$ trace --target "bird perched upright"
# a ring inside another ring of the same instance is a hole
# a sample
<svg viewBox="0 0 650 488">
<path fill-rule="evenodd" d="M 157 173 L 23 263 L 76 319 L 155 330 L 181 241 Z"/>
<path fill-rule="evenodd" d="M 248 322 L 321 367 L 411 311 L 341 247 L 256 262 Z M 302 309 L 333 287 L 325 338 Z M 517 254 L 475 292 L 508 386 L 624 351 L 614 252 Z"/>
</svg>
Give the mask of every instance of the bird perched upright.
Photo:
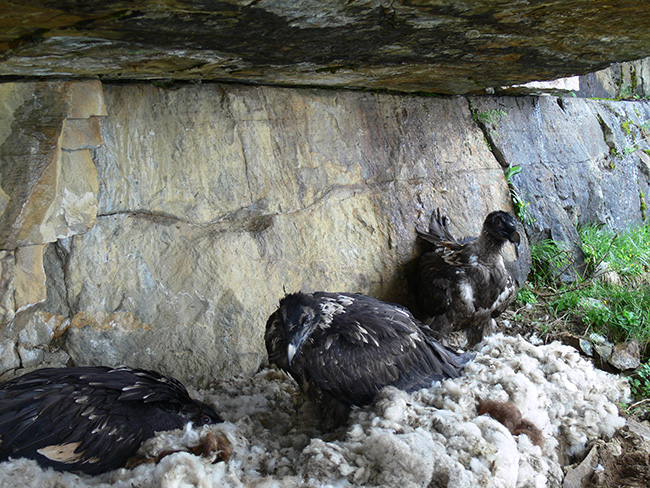
<svg viewBox="0 0 650 488">
<path fill-rule="evenodd" d="M 415 293 L 420 311 L 431 319 L 427 322 L 439 338 L 445 338 L 452 330 L 465 330 L 469 345 L 473 346 L 482 340 L 484 333 L 492 324 L 493 319 L 505 310 L 516 294 L 515 280 L 505 267 L 502 250 L 507 241 L 519 245 L 520 239 L 515 219 L 509 212 L 495 211 L 487 215 L 479 236 L 458 241 L 448 229 L 449 219 L 438 210 L 431 215 L 428 232 L 416 228 L 419 237 L 425 242 L 427 250 L 420 257 L 417 264 L 416 289 Z"/>
<path fill-rule="evenodd" d="M 463 366 L 473 355 L 458 355 L 426 335 L 421 329 L 421 324 L 403 307 L 383 302 L 361 294 L 318 292 L 311 294 L 299 292 L 284 296 L 278 308 L 269 318 L 266 325 L 265 341 L 270 362 L 287 372 L 294 378 L 305 395 L 315 400 L 320 407 L 325 427 L 333 427 L 346 421 L 351 406 L 367 406 L 384 386 L 391 385 L 408 392 L 431 386 L 433 382 L 460 376 Z"/>
<path fill-rule="evenodd" d="M 65 471 L 78 471 L 88 474 L 97 474 L 122 467 L 138 450 L 141 444 L 157 432 L 181 428 L 189 422 L 199 425 L 222 422 L 221 417 L 210 406 L 191 399 L 185 387 L 175 379 L 152 371 L 122 367 L 75 367 L 71 368 L 50 368 L 33 371 L 0 384 L 0 462 L 12 458 L 25 457 L 33 459 L 43 466 Z"/>
</svg>

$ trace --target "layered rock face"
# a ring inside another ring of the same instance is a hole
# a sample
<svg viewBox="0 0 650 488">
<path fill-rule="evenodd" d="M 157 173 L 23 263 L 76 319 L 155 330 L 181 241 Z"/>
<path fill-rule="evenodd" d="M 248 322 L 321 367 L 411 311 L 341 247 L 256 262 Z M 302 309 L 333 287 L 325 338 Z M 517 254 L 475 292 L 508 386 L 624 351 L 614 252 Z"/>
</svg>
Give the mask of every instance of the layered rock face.
<svg viewBox="0 0 650 488">
<path fill-rule="evenodd" d="M 16 313 L 46 299 L 46 278 L 43 266 L 43 253 L 46 245 L 59 239 L 87 231 L 95 222 L 97 210 L 97 172 L 89 151 L 101 143 L 98 117 L 105 115 L 101 84 L 97 82 L 28 82 L 0 84 L 0 109 L 2 122 L 0 126 L 0 258 L 2 273 L 0 280 L 0 321 L 5 324 L 11 322 Z"/>
<path fill-rule="evenodd" d="M 521 166 L 522 171 L 511 179 L 527 206 L 526 230 L 535 242 L 546 238 L 571 243 L 577 241 L 576 225 L 601 224 L 623 231 L 634 223 L 640 223 L 646 219 L 645 200 L 649 190 L 650 104 L 645 102 L 577 99 L 572 97 L 529 97 L 489 98 L 472 98 L 472 106 L 477 114 L 486 114 L 481 123 L 495 155 L 506 166 Z"/>
<path fill-rule="evenodd" d="M 115 112 L 103 122 L 104 146 L 95 152 L 100 184 L 98 223 L 84 237 L 71 239 L 66 260 L 68 300 L 73 311 L 86 311 L 86 320 L 71 323 L 67 343 L 71 356 L 79 362 L 105 359 L 107 350 L 114 351 L 120 361 L 166 370 L 200 384 L 237 372 L 254 370 L 265 355 L 262 336 L 266 320 L 286 291 L 322 289 L 356 291 L 399 300 L 407 298 L 402 268 L 414 253 L 416 223 L 424 224 L 433 207 L 446 206 L 466 232 L 477 232 L 486 213 L 494 206 L 509 209 L 509 197 L 501 168 L 490 154 L 463 98 L 439 100 L 382 95 L 218 86 L 187 86 L 172 90 L 144 86 L 105 86 L 106 104 Z M 120 326 L 125 316 L 138 318 L 127 327 Z"/>
<path fill-rule="evenodd" d="M 86 142 L 63 144 L 70 95 L 47 107 L 38 89 L 15 105 L 0 132 L 7 135 L 0 151 L 11 155 L 11 138 L 33 122 L 12 123 L 20 113 L 58 114 L 58 130 L 34 129 L 36 136 L 19 147 L 33 157 L 12 160 L 0 183 L 5 199 L 3 219 L 5 232 L 0 293 L 3 327 L 0 367 L 5 373 L 46 364 L 127 364 L 161 370 L 195 386 L 206 386 L 220 377 L 253 372 L 264 359 L 263 333 L 266 320 L 284 293 L 300 289 L 360 292 L 409 305 L 406 269 L 416 253 L 415 224 L 425 225 L 432 210 L 439 206 L 452 218 L 452 229 L 458 236 L 477 235 L 487 212 L 499 208 L 513 211 L 503 166 L 522 166 L 513 183 L 529 204 L 527 230 L 533 238 L 554 237 L 573 243 L 572 224 L 595 221 L 623 227 L 645 219 L 641 195 L 647 195 L 650 176 L 647 163 L 649 102 L 618 102 L 549 97 L 451 98 L 191 83 L 167 88 L 148 85 L 42 84 L 47 93 L 87 93 L 87 100 L 104 102 L 87 111 Z M 64 171 L 59 153 L 91 151 L 92 167 L 80 156 Z M 529 268 L 525 241 L 514 265 L 521 283 Z M 45 209 L 33 219 L 12 217 L 40 202 Z M 101 139 L 94 129 L 92 119 L 101 122 Z M 46 153 L 58 166 L 48 172 Z M 508 261 L 515 261 L 514 249 L 507 249 Z M 5 176 L 37 173 L 40 177 Z"/>
<path fill-rule="evenodd" d="M 203 1 L 145 0 L 133 2 L 12 0 L 0 5 L 0 76 L 101 76 L 105 80 L 139 80 L 150 79 L 207 80 L 300 86 L 348 87 L 455 94 L 482 93 L 489 88 L 592 72 L 614 63 L 642 58 L 650 54 L 650 32 L 647 27 L 647 5 L 645 1 L 577 0 L 528 1 L 478 0 L 389 1 L 241 0 Z"/>
</svg>

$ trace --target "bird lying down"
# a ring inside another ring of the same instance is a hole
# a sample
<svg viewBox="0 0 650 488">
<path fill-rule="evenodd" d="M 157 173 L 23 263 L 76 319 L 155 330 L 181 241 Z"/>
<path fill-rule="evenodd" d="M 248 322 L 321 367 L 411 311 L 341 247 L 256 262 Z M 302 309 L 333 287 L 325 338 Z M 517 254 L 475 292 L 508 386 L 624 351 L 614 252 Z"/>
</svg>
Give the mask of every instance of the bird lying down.
<svg viewBox="0 0 650 488">
<path fill-rule="evenodd" d="M 10 458 L 25 457 L 36 460 L 40 465 L 64 471 L 78 471 L 89 474 L 97 474 L 125 466 L 135 455 L 141 444 L 157 432 L 182 428 L 190 421 L 197 426 L 222 422 L 222 418 L 208 405 L 191 399 L 185 387 L 177 380 L 152 371 L 122 367 L 99 367 L 48 368 L 34 371 L 0 384 L 0 462 Z"/>
<path fill-rule="evenodd" d="M 434 381 L 458 377 L 463 367 L 474 355 L 458 354 L 435 341 L 421 330 L 422 325 L 403 307 L 358 294 L 318 292 L 311 294 L 299 292 L 286 295 L 280 302 L 280 306 L 267 320 L 265 338 L 269 361 L 290 374 L 296 381 L 305 395 L 315 400 L 321 410 L 324 425 L 330 428 L 346 421 L 351 406 L 367 406 L 383 387 L 390 385 L 408 392 L 431 386 Z"/>
</svg>

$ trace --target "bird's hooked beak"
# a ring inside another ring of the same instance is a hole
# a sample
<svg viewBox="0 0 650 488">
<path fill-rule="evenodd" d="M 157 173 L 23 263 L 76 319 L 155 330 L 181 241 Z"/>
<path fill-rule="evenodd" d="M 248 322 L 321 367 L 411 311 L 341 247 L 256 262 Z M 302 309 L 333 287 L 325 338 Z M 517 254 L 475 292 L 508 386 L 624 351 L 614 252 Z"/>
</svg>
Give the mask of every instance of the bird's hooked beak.
<svg viewBox="0 0 650 488">
<path fill-rule="evenodd" d="M 310 327 L 303 327 L 300 332 L 293 337 L 289 343 L 287 350 L 288 362 L 291 366 L 292 360 L 299 351 L 302 345 L 306 338 L 310 335 L 311 329 Z"/>
<path fill-rule="evenodd" d="M 292 360 L 297 350 L 295 345 L 291 343 L 288 346 L 287 352 L 288 360 L 289 365 L 291 365 Z"/>
<path fill-rule="evenodd" d="M 520 235 L 516 230 L 514 231 L 508 235 L 508 240 L 513 243 L 517 245 L 521 244 L 520 243 Z"/>
</svg>

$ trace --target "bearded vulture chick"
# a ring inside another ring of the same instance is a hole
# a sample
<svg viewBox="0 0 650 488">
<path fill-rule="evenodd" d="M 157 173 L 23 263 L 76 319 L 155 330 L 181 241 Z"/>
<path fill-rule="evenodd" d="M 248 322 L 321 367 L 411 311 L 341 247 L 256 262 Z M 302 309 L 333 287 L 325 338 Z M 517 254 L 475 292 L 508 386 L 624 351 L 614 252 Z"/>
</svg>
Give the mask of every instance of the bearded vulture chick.
<svg viewBox="0 0 650 488">
<path fill-rule="evenodd" d="M 474 355 L 458 355 L 426 335 L 421 329 L 422 325 L 403 307 L 358 294 L 318 292 L 311 294 L 300 292 L 286 295 L 280 302 L 280 306 L 269 318 L 266 325 L 265 341 L 270 362 L 288 373 L 295 379 L 304 395 L 314 399 L 321 409 L 323 423 L 327 428 L 345 423 L 351 407 L 368 405 L 383 387 L 390 385 L 408 392 L 431 386 L 433 382 L 460 376 L 464 364 Z"/>
<path fill-rule="evenodd" d="M 485 331 L 489 330 L 495 317 L 501 314 L 515 297 L 516 287 L 514 278 L 506 269 L 501 251 L 507 241 L 519 245 L 520 239 L 515 218 L 509 213 L 502 211 L 491 212 L 486 218 L 479 236 L 459 241 L 451 234 L 448 227 L 449 219 L 438 210 L 432 214 L 428 231 L 416 229 L 419 236 L 428 248 L 417 263 L 416 298 L 421 312 L 430 318 L 429 323 L 439 339 L 446 338 L 452 330 L 465 330 L 469 345 L 473 346 L 482 340 Z"/>
<path fill-rule="evenodd" d="M 37 370 L 0 384 L 0 461 L 21 457 L 34 459 L 42 466 L 64 471 L 77 471 L 93 475 L 123 467 L 136 453 L 142 443 L 157 432 L 182 428 L 190 421 L 198 426 L 224 421 L 212 408 L 191 398 L 183 385 L 175 379 L 150 371 L 125 367 L 112 368 L 99 367 L 50 368 Z"/>
</svg>

